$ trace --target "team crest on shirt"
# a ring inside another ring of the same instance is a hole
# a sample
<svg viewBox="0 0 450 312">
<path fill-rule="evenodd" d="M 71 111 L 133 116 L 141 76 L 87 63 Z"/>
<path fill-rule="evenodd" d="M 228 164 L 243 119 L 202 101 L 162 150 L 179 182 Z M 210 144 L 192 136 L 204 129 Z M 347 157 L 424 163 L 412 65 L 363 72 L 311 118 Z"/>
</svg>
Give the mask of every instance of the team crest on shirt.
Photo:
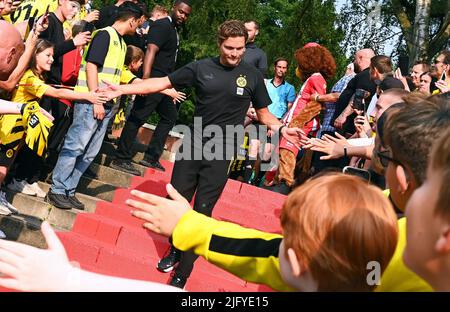
<svg viewBox="0 0 450 312">
<path fill-rule="evenodd" d="M 243 88 L 247 86 L 247 81 L 245 76 L 240 76 L 237 80 L 236 82 L 238 87 Z"/>
<path fill-rule="evenodd" d="M 14 150 L 12 149 L 8 149 L 10 150 L 7 150 L 6 154 L 7 158 L 12 158 L 14 154 Z"/>
</svg>

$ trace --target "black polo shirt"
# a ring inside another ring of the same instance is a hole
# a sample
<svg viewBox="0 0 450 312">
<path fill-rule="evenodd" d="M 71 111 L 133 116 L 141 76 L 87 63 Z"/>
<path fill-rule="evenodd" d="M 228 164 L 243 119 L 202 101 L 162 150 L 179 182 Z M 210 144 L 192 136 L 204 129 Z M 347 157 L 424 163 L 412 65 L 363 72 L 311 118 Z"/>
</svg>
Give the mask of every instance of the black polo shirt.
<svg viewBox="0 0 450 312">
<path fill-rule="evenodd" d="M 179 43 L 177 30 L 174 24 L 169 17 L 161 19 L 154 22 L 150 28 L 147 37 L 147 45 L 154 44 L 159 47 L 159 51 L 156 55 L 152 68 L 151 77 L 163 77 L 173 72 L 175 68 Z"/>
<path fill-rule="evenodd" d="M 237 67 L 227 67 L 220 64 L 219 58 L 215 57 L 193 62 L 179 69 L 168 76 L 173 86 L 177 89 L 192 87 L 195 88 L 197 96 L 194 117 L 202 117 L 203 128 L 209 125 L 218 125 L 225 130 L 227 125 L 243 125 L 247 111 L 251 101 L 256 109 L 264 108 L 271 104 L 271 100 L 266 89 L 262 74 L 254 67 L 242 61 Z"/>
</svg>

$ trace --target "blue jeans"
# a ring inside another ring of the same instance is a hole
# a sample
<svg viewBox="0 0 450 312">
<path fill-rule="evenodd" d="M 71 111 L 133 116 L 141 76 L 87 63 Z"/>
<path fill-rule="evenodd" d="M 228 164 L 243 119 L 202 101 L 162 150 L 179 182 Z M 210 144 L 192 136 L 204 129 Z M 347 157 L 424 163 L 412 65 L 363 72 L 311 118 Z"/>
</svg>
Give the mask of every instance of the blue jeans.
<svg viewBox="0 0 450 312">
<path fill-rule="evenodd" d="M 64 144 L 53 172 L 53 183 L 51 187 L 51 192 L 55 194 L 62 194 L 70 196 L 74 195 L 77 186 L 81 177 L 97 155 L 101 147 L 108 125 L 109 121 L 113 116 L 113 109 L 105 107 L 105 116 L 103 120 L 94 119 L 93 114 L 93 104 L 88 104 L 76 103 L 74 107 L 74 115 L 73 122 L 65 138 Z"/>
</svg>

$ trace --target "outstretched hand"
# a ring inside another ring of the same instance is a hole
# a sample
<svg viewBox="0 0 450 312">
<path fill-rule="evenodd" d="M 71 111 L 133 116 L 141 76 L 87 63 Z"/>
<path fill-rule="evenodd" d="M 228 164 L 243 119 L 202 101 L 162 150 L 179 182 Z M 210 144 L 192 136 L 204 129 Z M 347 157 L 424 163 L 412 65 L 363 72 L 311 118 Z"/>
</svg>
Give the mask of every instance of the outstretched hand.
<svg viewBox="0 0 450 312">
<path fill-rule="evenodd" d="M 180 92 L 173 88 L 169 89 L 162 90 L 161 93 L 166 95 L 172 97 L 175 105 L 178 101 L 180 103 L 183 102 L 186 98 L 186 94 L 182 92 Z"/>
<path fill-rule="evenodd" d="M 69 280 L 73 267 L 69 261 L 63 245 L 51 227 L 47 222 L 42 222 L 42 232 L 48 245 L 48 249 L 41 249 L 23 244 L 4 240 L 0 240 L 0 286 L 21 291 L 56 291 L 64 286 Z"/>
<path fill-rule="evenodd" d="M 443 80 L 440 80 L 435 83 L 435 84 L 438 89 L 439 89 L 441 93 L 446 93 L 450 91 L 450 88 L 447 83 Z"/>
<path fill-rule="evenodd" d="M 302 145 L 303 140 L 307 137 L 306 136 L 303 130 L 297 127 L 290 128 L 284 127 L 282 130 L 282 136 L 287 140 L 293 144 L 296 148 L 300 149 Z"/>
<path fill-rule="evenodd" d="M 170 237 L 182 216 L 191 209 L 189 202 L 184 197 L 178 193 L 172 185 L 168 184 L 166 187 L 168 194 L 172 199 L 169 199 L 135 190 L 130 193 L 136 197 L 143 200 L 145 202 L 130 199 L 126 201 L 126 204 L 138 210 L 132 212 L 132 215 L 140 219 L 145 221 L 143 227 L 151 231 Z"/>
<path fill-rule="evenodd" d="M 310 150 L 320 152 L 328 154 L 320 157 L 320 160 L 325 160 L 338 159 L 344 156 L 344 146 L 349 146 L 348 142 L 345 137 L 336 132 L 336 138 L 329 135 L 323 135 L 322 139 L 314 138 L 307 140 L 302 148 L 308 149 L 312 149 Z"/>
<path fill-rule="evenodd" d="M 106 81 L 103 81 L 101 82 L 107 86 L 103 87 L 102 87 L 97 90 L 97 91 L 107 97 L 107 100 L 110 101 L 123 95 L 123 92 L 120 90 L 118 85 L 113 84 Z"/>
</svg>

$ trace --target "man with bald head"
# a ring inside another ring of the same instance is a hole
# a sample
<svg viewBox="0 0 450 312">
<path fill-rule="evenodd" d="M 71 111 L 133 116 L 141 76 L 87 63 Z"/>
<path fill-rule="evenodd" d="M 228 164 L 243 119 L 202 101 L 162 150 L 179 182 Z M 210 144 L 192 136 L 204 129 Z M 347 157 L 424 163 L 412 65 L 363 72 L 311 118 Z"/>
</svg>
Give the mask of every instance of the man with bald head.
<svg viewBox="0 0 450 312">
<path fill-rule="evenodd" d="M 354 66 L 355 64 L 355 71 L 357 74 L 348 84 L 346 89 L 341 94 L 336 104 L 336 109 L 334 117 L 334 124 L 336 128 L 344 130 L 343 132 L 355 133 L 353 118 L 348 118 L 353 114 L 353 110 L 349 106 L 350 101 L 355 93 L 357 89 L 363 89 L 370 92 L 370 96 L 366 99 L 366 103 L 370 103 L 372 97 L 376 92 L 376 85 L 370 78 L 370 69 L 371 59 L 376 55 L 372 49 L 364 49 L 358 51 L 355 55 Z"/>
<path fill-rule="evenodd" d="M 22 39 L 18 30 L 12 25 L 4 21 L 0 21 L 0 38 L 2 38 L 2 44 L 0 47 L 0 80 L 7 80 L 17 65 L 20 58 L 24 50 L 24 45 Z"/>
</svg>

